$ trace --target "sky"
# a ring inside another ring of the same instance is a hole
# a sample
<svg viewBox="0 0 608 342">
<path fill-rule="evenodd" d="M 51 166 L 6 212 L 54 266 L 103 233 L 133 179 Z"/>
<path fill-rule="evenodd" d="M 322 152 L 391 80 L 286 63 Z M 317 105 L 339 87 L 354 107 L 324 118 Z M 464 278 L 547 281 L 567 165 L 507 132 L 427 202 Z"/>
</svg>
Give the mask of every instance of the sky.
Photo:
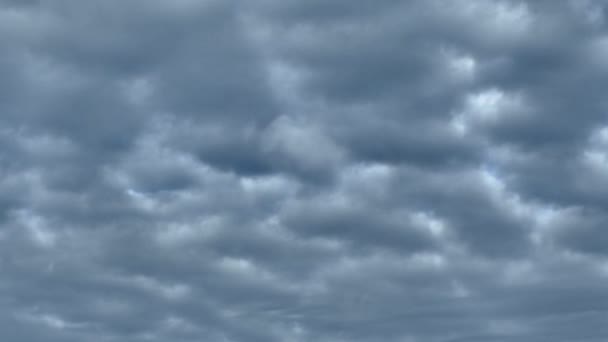
<svg viewBox="0 0 608 342">
<path fill-rule="evenodd" d="M 608 340 L 608 230 L 608 158 L 608 1 L 595 0 L 0 0 L 0 340 L 15 342 L 195 342 L 601 342 Z"/>
</svg>

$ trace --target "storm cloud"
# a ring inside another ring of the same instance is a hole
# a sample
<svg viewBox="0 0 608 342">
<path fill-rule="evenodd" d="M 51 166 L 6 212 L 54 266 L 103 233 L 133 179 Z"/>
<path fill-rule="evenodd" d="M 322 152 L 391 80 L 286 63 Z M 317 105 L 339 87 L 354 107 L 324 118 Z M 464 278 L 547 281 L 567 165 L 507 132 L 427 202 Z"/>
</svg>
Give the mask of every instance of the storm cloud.
<svg viewBox="0 0 608 342">
<path fill-rule="evenodd" d="M 62 341 L 388 342 L 528 341 L 598 342 L 608 340 L 608 215 L 608 4 L 601 0 L 252 0 L 54 0 L 0 0 L 0 338 L 9 342 Z"/>
</svg>

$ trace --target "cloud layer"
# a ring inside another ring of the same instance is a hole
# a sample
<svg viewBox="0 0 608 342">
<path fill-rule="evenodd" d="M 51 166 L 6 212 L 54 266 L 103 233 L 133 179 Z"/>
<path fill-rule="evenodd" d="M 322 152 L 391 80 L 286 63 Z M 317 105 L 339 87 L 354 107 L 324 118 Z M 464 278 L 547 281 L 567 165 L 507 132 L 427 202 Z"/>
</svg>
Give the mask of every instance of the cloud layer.
<svg viewBox="0 0 608 342">
<path fill-rule="evenodd" d="M 349 1 L 345 0 L 262 0 L 0 1 L 0 253 L 0 336 L 7 341 L 223 341 L 229 342 L 384 341 L 391 342 L 528 341 L 600 342 L 608 339 L 608 234 L 602 226 L 608 222 L 608 102 L 603 91 L 608 88 L 608 7 L 604 1 L 408 0 Z"/>
</svg>

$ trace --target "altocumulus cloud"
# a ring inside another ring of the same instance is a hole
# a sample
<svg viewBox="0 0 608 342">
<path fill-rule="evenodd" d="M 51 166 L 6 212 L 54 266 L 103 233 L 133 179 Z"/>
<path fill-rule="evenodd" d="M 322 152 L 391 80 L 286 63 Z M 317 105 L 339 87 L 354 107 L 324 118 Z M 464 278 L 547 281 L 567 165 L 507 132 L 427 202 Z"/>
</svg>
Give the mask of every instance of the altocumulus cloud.
<svg viewBox="0 0 608 342">
<path fill-rule="evenodd" d="M 525 341 L 599 342 L 608 340 L 608 177 L 608 4 L 602 0 L 305 0 L 55 0 L 0 0 L 0 338 L 8 342 L 64 341 L 389 342 Z"/>
</svg>

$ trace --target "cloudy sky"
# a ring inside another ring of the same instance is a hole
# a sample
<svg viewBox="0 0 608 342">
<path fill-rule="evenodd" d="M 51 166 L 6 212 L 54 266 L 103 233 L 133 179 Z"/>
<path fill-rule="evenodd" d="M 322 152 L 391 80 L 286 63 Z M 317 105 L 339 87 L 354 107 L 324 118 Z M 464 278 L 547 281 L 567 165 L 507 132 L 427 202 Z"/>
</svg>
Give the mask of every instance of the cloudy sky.
<svg viewBox="0 0 608 342">
<path fill-rule="evenodd" d="M 598 342 L 608 340 L 608 230 L 608 158 L 608 2 L 601 0 L 151 0 L 0 0 L 0 338 L 16 342 L 165 342 L 471 342 Z"/>
</svg>

